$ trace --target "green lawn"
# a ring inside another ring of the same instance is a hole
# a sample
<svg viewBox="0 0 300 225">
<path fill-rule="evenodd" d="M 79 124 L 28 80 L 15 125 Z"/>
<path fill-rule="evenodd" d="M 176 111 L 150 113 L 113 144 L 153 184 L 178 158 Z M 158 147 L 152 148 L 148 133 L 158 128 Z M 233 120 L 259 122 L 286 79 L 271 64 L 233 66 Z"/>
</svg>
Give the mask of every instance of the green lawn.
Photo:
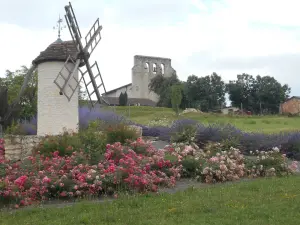
<svg viewBox="0 0 300 225">
<path fill-rule="evenodd" d="M 275 225 L 295 225 L 299 224 L 300 212 L 300 176 L 293 176 L 281 178 L 258 179 L 254 181 L 237 183 L 190 189 L 174 194 L 163 194 L 154 196 L 150 195 L 128 198 L 124 197 L 112 202 L 107 202 L 102 204 L 96 203 L 79 203 L 73 206 L 63 208 L 27 209 L 9 213 L 0 213 L 0 224 L 5 225 L 9 225 L 16 224 L 20 225 L 25 224 L 35 225 L 42 224 L 60 225 L 67 224 L 98 224 L 104 225 L 108 224 L 121 225 L 171 225 L 175 224 L 182 225 L 197 225 L 201 224 L 210 225 L 230 225 L 234 224 L 249 225 L 266 225 L 270 224 Z"/>
<path fill-rule="evenodd" d="M 186 114 L 182 116 L 176 117 L 172 109 L 167 108 L 151 107 L 111 107 L 111 109 L 114 109 L 117 113 L 122 114 L 134 121 L 143 124 L 147 125 L 150 121 L 165 118 L 166 121 L 170 123 L 174 120 L 178 119 L 187 118 L 196 120 L 205 124 L 217 123 L 224 124 L 231 124 L 245 131 L 261 132 L 272 133 L 276 132 L 287 131 L 300 130 L 300 117 L 273 116 L 232 116 L 212 114 L 200 113 L 192 113 Z"/>
</svg>

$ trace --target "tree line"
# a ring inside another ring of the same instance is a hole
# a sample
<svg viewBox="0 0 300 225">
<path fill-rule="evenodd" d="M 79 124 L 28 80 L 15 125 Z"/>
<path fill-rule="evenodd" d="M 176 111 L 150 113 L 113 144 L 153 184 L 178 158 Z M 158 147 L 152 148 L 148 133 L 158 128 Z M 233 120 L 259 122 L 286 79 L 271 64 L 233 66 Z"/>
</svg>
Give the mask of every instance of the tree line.
<svg viewBox="0 0 300 225">
<path fill-rule="evenodd" d="M 187 79 L 187 81 L 180 81 L 176 73 L 169 77 L 158 75 L 152 79 L 149 85 L 149 89 L 160 96 L 158 106 L 177 108 L 172 103 L 172 99 L 181 99 L 175 103 L 182 109 L 189 108 L 195 108 L 204 112 L 217 111 L 226 106 L 226 102 L 225 95 L 228 94 L 232 106 L 235 107 L 242 108 L 256 114 L 262 113 L 271 114 L 278 113 L 279 111 L 280 104 L 288 98 L 291 91 L 290 87 L 286 84 L 283 85 L 277 81 L 274 77 L 257 75 L 256 77 L 245 73 L 237 75 L 235 80 L 231 80 L 227 83 L 224 82 L 221 76 L 214 72 L 210 75 L 199 77 L 191 74 Z M 175 86 L 178 91 L 173 91 Z M 178 94 L 180 91 L 180 97 Z"/>
<path fill-rule="evenodd" d="M 206 112 L 219 110 L 225 106 L 225 95 L 228 93 L 232 106 L 239 107 L 242 105 L 245 110 L 249 110 L 255 113 L 278 113 L 280 103 L 284 102 L 289 96 L 291 89 L 287 84 L 281 85 L 274 77 L 268 76 L 253 76 L 245 73 L 237 75 L 236 79 L 225 83 L 220 75 L 214 72 L 210 75 L 199 77 L 195 75 L 190 75 L 186 81 L 180 81 L 176 73 L 169 77 L 158 75 L 150 81 L 149 89 L 160 96 L 158 106 L 168 107 L 172 107 L 176 110 L 188 108 L 196 108 Z M 27 120 L 37 115 L 37 72 L 35 72 L 26 89 L 24 94 L 21 98 L 17 109 L 14 113 L 14 117 L 23 120 Z M 4 77 L 0 79 L 0 87 L 5 87 L 8 91 L 8 104 L 11 104 L 18 94 L 23 83 L 25 75 L 28 71 L 27 67 L 23 66 L 14 72 L 7 70 Z M 127 105 L 128 97 L 126 93 L 119 98 L 121 105 Z M 80 85 L 79 95 L 79 99 L 86 99 L 86 93 Z M 2 102 L 0 95 L 0 102 Z"/>
</svg>

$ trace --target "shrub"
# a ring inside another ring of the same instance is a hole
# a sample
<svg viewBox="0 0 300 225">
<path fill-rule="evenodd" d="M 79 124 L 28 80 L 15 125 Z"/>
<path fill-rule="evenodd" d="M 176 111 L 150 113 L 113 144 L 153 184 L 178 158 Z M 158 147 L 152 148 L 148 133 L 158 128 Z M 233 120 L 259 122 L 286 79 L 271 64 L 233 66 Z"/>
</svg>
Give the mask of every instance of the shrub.
<svg viewBox="0 0 300 225">
<path fill-rule="evenodd" d="M 106 137 L 107 143 L 111 144 L 117 142 L 119 142 L 123 144 L 127 142 L 127 140 L 136 140 L 138 137 L 138 135 L 135 129 L 126 125 L 121 123 L 122 124 L 110 125 L 109 125 L 104 128 L 104 132 L 106 135 Z"/>
<path fill-rule="evenodd" d="M 34 157 L 29 157 L 25 160 L 18 163 L 10 163 L 8 160 L 5 164 L 7 173 L 4 177 L 0 176 L 0 202 L 14 202 L 16 208 L 51 198 L 64 198 L 90 196 L 98 196 L 102 194 L 114 194 L 121 189 L 141 192 L 158 190 L 159 185 L 168 186 L 174 186 L 180 169 L 164 158 L 164 151 L 156 150 L 141 139 L 139 139 L 125 146 L 118 143 L 107 145 L 107 147 L 104 159 L 93 165 L 87 162 L 84 152 L 74 152 L 69 156 L 60 156 L 58 152 L 54 152 L 51 157 L 46 157 L 42 155 L 37 155 Z M 145 148 L 144 154 L 138 154 L 131 149 L 139 146 Z"/>
<path fill-rule="evenodd" d="M 244 177 L 250 177 L 279 176 L 288 175 L 294 172 L 297 168 L 297 164 L 295 162 L 290 166 L 288 165 L 286 156 L 280 153 L 278 148 L 274 148 L 271 152 L 257 151 L 258 156 L 257 160 L 252 160 L 244 157 L 240 150 L 232 147 L 230 147 L 227 151 L 221 143 L 210 143 L 202 150 L 193 144 L 188 146 L 182 143 L 169 145 L 166 148 L 172 155 L 177 157 L 178 161 L 182 164 L 181 177 L 191 177 L 206 183 L 210 183 L 230 181 L 238 180 Z"/>
<path fill-rule="evenodd" d="M 79 134 L 80 141 L 82 145 L 82 148 L 87 155 L 89 155 L 90 161 L 93 164 L 97 162 L 101 159 L 103 158 L 103 154 L 105 153 L 107 141 L 106 139 L 106 135 L 102 132 L 100 131 L 99 127 L 101 123 L 99 122 L 101 121 L 95 121 L 90 123 L 89 127 L 80 131 Z"/>
<path fill-rule="evenodd" d="M 41 154 L 47 156 L 51 156 L 54 152 L 58 151 L 60 155 L 65 155 L 69 156 L 72 155 L 73 151 L 79 151 L 83 146 L 80 139 L 78 134 L 74 133 L 70 133 L 66 131 L 65 130 L 62 134 L 55 136 L 47 136 L 41 140 L 39 144 L 33 149 L 34 154 Z"/>
<path fill-rule="evenodd" d="M 171 137 L 171 142 L 180 143 L 184 143 L 189 144 L 195 141 L 196 131 L 197 129 L 195 125 L 184 125 L 179 127 L 178 127 L 175 132 L 174 131 Z"/>
</svg>

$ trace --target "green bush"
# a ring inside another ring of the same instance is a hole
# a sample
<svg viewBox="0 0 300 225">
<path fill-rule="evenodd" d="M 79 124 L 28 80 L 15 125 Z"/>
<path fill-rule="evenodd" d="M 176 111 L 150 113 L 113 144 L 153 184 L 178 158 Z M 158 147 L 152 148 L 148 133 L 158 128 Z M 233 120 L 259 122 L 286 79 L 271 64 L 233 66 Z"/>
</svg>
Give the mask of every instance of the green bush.
<svg viewBox="0 0 300 225">
<path fill-rule="evenodd" d="M 79 136 L 84 152 L 90 156 L 90 161 L 92 164 L 97 162 L 101 159 L 102 159 L 104 154 L 106 150 L 106 146 L 107 142 L 105 133 L 100 131 L 99 129 L 99 125 L 100 125 L 99 121 L 95 121 L 90 124 L 88 128 L 79 132 Z"/>
<path fill-rule="evenodd" d="M 200 160 L 196 160 L 195 157 L 191 156 L 186 156 L 182 161 L 182 177 L 191 178 L 195 177 L 201 174 L 201 167 L 199 161 Z"/>
<path fill-rule="evenodd" d="M 12 124 L 5 129 L 5 133 L 8 135 L 25 135 L 26 133 L 22 128 L 20 124 L 19 124 L 14 121 L 13 120 Z"/>
<path fill-rule="evenodd" d="M 77 151 L 81 149 L 82 148 L 82 144 L 78 134 L 74 133 L 70 133 L 65 131 L 61 134 L 56 136 L 47 136 L 41 140 L 41 141 L 38 146 L 35 147 L 33 151 L 35 154 L 39 153 L 44 155 L 47 156 L 51 156 L 52 152 L 58 151 L 60 155 L 71 155 L 73 151 Z"/>
<path fill-rule="evenodd" d="M 195 125 L 187 125 L 180 128 L 179 131 L 175 132 L 171 135 L 171 142 L 174 143 L 183 143 L 190 144 L 194 142 L 197 128 L 196 127 Z"/>
<path fill-rule="evenodd" d="M 117 124 L 115 125 L 109 125 L 105 128 L 104 132 L 106 136 L 107 143 L 112 144 L 116 142 L 120 142 L 120 143 L 124 144 L 128 141 L 126 140 L 136 140 L 138 137 L 138 135 L 135 129 L 128 126 L 124 124 Z"/>
</svg>

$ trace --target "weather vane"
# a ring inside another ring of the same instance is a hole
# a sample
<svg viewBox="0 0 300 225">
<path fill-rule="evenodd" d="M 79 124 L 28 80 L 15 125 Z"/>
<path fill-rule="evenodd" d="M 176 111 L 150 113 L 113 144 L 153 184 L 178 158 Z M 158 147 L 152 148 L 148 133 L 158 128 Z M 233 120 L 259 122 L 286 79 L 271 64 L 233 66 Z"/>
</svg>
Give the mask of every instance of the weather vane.
<svg viewBox="0 0 300 225">
<path fill-rule="evenodd" d="M 64 28 L 66 28 L 66 26 L 62 26 L 63 21 L 60 17 L 60 14 L 59 16 L 59 20 L 57 22 L 56 28 L 54 25 L 53 29 L 58 29 L 58 39 L 60 39 L 61 34 L 61 30 Z"/>
</svg>

